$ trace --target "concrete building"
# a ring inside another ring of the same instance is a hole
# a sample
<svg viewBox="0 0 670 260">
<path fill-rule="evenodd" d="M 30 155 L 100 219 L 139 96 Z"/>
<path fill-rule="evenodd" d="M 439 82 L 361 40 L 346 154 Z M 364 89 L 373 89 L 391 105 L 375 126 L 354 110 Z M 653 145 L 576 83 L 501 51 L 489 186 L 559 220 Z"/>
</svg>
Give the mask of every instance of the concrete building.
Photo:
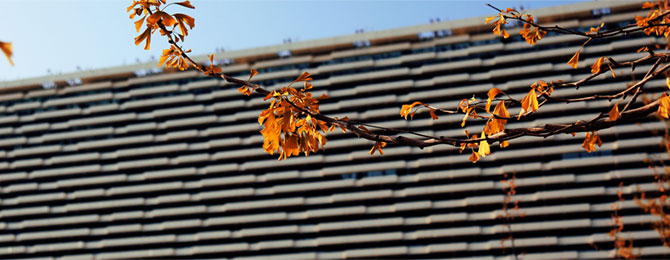
<svg viewBox="0 0 670 260">
<path fill-rule="evenodd" d="M 633 238 L 642 256 L 661 257 L 668 253 L 648 224 L 652 219 L 631 200 L 637 186 L 644 191 L 654 191 L 654 172 L 647 167 L 646 159 L 662 160 L 666 156 L 659 145 L 665 125 L 655 120 L 599 131 L 605 144 L 592 154 L 581 149 L 582 136 L 561 135 L 548 138 L 521 138 L 474 165 L 453 147 L 439 146 L 424 149 L 402 146 L 388 146 L 383 156 L 369 156 L 371 142 L 336 132 L 330 134 L 326 152 L 280 161 L 262 151 L 257 116 L 267 105 L 258 97 L 249 98 L 238 94 L 237 87 L 194 71 L 162 71 L 153 63 L 0 83 L 0 258 L 61 258 L 104 259 L 135 258 L 233 258 L 330 259 L 353 258 L 509 258 L 518 253 L 525 259 L 607 258 L 612 256 L 611 215 L 620 181 L 626 201 L 619 206 L 626 226 L 625 235 Z M 578 80 L 588 75 L 589 69 L 573 69 L 565 63 L 583 42 L 583 37 L 550 34 L 532 48 L 517 35 L 505 40 L 493 35 L 481 17 L 216 54 L 225 73 L 245 79 L 253 67 L 261 72 L 254 80 L 267 88 L 283 86 L 306 70 L 314 75 L 315 94 L 326 93 L 332 98 L 322 103 L 321 112 L 394 128 L 407 128 L 437 136 L 462 136 L 461 116 L 444 116 L 433 122 L 425 113 L 408 122 L 399 116 L 400 105 L 419 100 L 439 107 L 454 108 L 462 98 L 483 97 L 492 86 L 522 97 L 534 80 Z M 640 2 L 600 1 L 530 11 L 533 15 L 572 29 L 587 30 L 604 22 L 608 28 L 629 24 L 636 15 L 641 15 Z M 594 41 L 582 53 L 583 68 L 605 54 L 621 61 L 642 57 L 635 49 L 661 40 L 635 34 L 615 40 Z M 587 120 L 612 106 L 607 100 L 582 103 L 546 105 L 540 112 L 536 123 Z M 608 93 L 643 75 L 650 64 L 635 69 L 618 69 L 617 78 L 601 77 L 579 90 L 558 88 L 554 95 L 567 97 L 582 93 Z M 507 212 L 516 216 L 513 220 L 501 218 L 505 183 L 515 173 L 520 210 Z M 647 90 L 658 92 L 665 90 L 664 79 L 649 81 Z M 466 128 L 478 134 L 483 126 L 471 121 Z M 510 34 L 518 35 L 519 27 L 509 27 Z M 507 125 L 521 128 L 533 121 Z"/>
</svg>

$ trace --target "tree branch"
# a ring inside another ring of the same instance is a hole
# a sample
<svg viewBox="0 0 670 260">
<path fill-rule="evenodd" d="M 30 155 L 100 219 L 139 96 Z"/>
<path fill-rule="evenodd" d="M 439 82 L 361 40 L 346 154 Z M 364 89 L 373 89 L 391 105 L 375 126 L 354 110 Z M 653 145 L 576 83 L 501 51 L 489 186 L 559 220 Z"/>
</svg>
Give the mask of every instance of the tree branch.
<svg viewBox="0 0 670 260">
<path fill-rule="evenodd" d="M 607 128 L 620 124 L 638 120 L 649 115 L 659 108 L 659 100 L 638 108 L 621 112 L 621 118 L 615 121 L 604 119 L 602 114 L 589 121 L 580 121 L 570 124 L 546 124 L 540 127 L 508 129 L 484 138 L 452 138 L 431 136 L 407 130 L 387 128 L 359 122 L 334 118 L 318 113 L 313 113 L 292 103 L 283 97 L 279 97 L 287 101 L 296 109 L 317 119 L 347 130 L 359 137 L 367 140 L 406 145 L 422 148 L 443 144 L 459 147 L 463 144 L 478 143 L 485 140 L 491 143 L 501 142 L 526 136 L 546 137 L 563 133 L 589 132 Z M 650 52 L 650 55 L 634 61 L 619 63 L 611 63 L 616 67 L 629 66 L 633 67 L 638 64 L 654 58 L 658 58 L 657 62 L 641 81 L 626 89 L 614 95 L 601 96 L 597 95 L 582 98 L 570 99 L 554 98 L 544 94 L 545 99 L 540 105 L 553 101 L 572 102 L 599 99 L 614 99 L 622 96 L 634 89 L 640 90 L 647 81 L 670 68 L 670 64 L 664 66 L 657 70 L 653 71 L 661 61 L 667 60 L 668 54 L 654 54 Z M 261 95 L 266 96 L 272 92 L 248 81 L 232 77 L 222 73 L 210 73 L 209 76 L 220 78 L 228 82 L 250 88 L 255 92 Z M 189 56 L 183 50 L 173 39 L 172 32 L 165 27 L 162 21 L 157 21 L 158 26 L 166 33 L 168 43 L 181 52 L 181 56 L 201 72 L 206 72 L 206 67 L 197 63 Z M 421 137 L 419 138 L 412 138 L 400 135 L 380 134 L 360 129 L 361 125 L 368 126 L 394 133 L 405 133 Z M 603 72 L 590 75 L 579 81 L 571 83 L 552 83 L 558 86 L 571 86 L 578 87 Z M 548 30 L 559 31 L 565 33 L 578 34 L 571 31 L 558 27 L 554 29 L 547 27 L 541 27 L 531 23 L 534 26 Z M 443 112 L 452 114 L 460 112 L 429 107 Z M 609 37 L 618 33 L 603 34 L 599 37 Z M 507 118 L 494 115 L 496 118 L 510 120 L 515 118 Z M 520 103 L 508 96 L 510 102 Z M 519 18 L 509 17 L 520 21 L 529 22 Z M 496 10 L 501 10 L 489 5 Z M 629 32 L 624 30 L 619 32 Z M 597 36 L 588 36 L 592 38 Z"/>
<path fill-rule="evenodd" d="M 517 20 L 530 25 L 544 31 L 551 32 L 556 32 L 562 34 L 577 35 L 591 39 L 600 38 L 607 38 L 621 35 L 625 35 L 636 32 L 655 27 L 670 26 L 670 24 L 663 23 L 655 24 L 650 24 L 646 26 L 640 27 L 635 24 L 632 24 L 603 32 L 587 33 L 576 31 L 561 27 L 557 25 L 553 26 L 542 26 L 536 23 L 523 18 L 522 14 L 516 11 L 512 11 L 513 16 L 505 15 L 502 9 L 497 8 L 490 4 L 486 5 L 490 7 L 502 14 L 507 19 Z M 662 14 L 649 21 L 651 22 L 658 21 L 670 14 L 670 11 L 667 11 Z"/>
</svg>

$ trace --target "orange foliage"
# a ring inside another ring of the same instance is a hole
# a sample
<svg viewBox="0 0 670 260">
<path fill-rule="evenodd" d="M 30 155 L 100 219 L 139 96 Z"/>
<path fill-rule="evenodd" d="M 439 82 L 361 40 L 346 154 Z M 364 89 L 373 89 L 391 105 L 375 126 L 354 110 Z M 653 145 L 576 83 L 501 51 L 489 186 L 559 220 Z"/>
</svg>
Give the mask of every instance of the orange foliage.
<svg viewBox="0 0 670 260">
<path fill-rule="evenodd" d="M 462 111 L 465 114 L 462 121 L 461 126 L 462 127 L 464 127 L 468 117 L 473 118 L 478 118 L 479 116 L 476 112 L 475 110 L 476 106 L 472 106 L 470 105 L 479 101 L 473 97 L 470 99 L 464 99 L 460 101 L 458 106 Z"/>
<path fill-rule="evenodd" d="M 509 234 L 509 236 L 501 239 L 501 245 L 504 251 L 506 249 L 505 245 L 505 241 L 510 240 L 512 248 L 512 253 L 515 254 L 515 260 L 516 258 L 516 250 L 515 239 L 512 233 L 512 228 L 511 223 L 517 216 L 521 217 L 525 217 L 525 212 L 520 212 L 520 208 L 519 206 L 520 200 L 514 200 L 513 197 L 516 193 L 517 183 L 516 172 L 512 172 L 512 174 L 504 173 L 503 175 L 504 179 L 501 180 L 503 186 L 502 190 L 505 195 L 504 199 L 502 203 L 502 214 L 497 214 L 496 218 L 502 219 L 503 225 L 507 230 Z M 510 204 L 514 205 L 510 209 Z"/>
<path fill-rule="evenodd" d="M 491 116 L 489 120 L 485 126 L 484 132 L 488 135 L 495 134 L 504 131 L 507 120 L 503 119 L 496 118 L 496 116 L 504 118 L 509 118 L 510 114 L 507 110 L 503 102 L 499 102 L 494 109 L 493 115 Z"/>
<path fill-rule="evenodd" d="M 590 133 L 587 132 L 583 143 L 582 146 L 586 151 L 590 153 L 591 152 L 596 151 L 595 145 L 599 146 L 598 147 L 602 146 L 602 142 L 600 138 L 597 133 L 597 132 L 594 131 Z"/>
<path fill-rule="evenodd" d="M 179 13 L 175 14 L 174 15 L 181 32 L 181 35 L 186 36 L 188 35 L 188 29 L 185 27 L 188 26 L 190 30 L 191 29 L 195 26 L 195 19 L 187 15 Z"/>
<path fill-rule="evenodd" d="M 238 92 L 242 93 L 244 95 L 249 96 L 254 92 L 248 86 L 244 85 L 242 85 L 242 86 L 238 88 Z M 248 81 L 250 81 L 254 76 L 258 74 L 258 71 L 254 69 L 253 68 L 250 72 L 250 75 Z M 212 59 L 213 61 L 213 58 Z"/>
<path fill-rule="evenodd" d="M 670 114 L 670 98 L 667 93 L 663 93 L 660 99 L 659 98 L 660 103 L 656 115 L 662 118 L 668 119 Z"/>
<path fill-rule="evenodd" d="M 212 55 L 208 55 L 208 57 L 210 61 L 210 65 L 206 70 L 204 73 L 206 76 L 213 76 L 222 72 L 222 69 L 219 67 L 215 67 L 214 64 L 214 59 L 215 55 L 213 53 Z"/>
<path fill-rule="evenodd" d="M 13 66 L 14 64 L 11 58 L 12 54 L 12 44 L 7 42 L 4 42 L 0 41 L 0 51 L 2 51 L 8 60 L 11 65 Z"/>
<path fill-rule="evenodd" d="M 503 91 L 497 88 L 492 88 L 492 89 L 487 92 L 488 97 L 485 111 L 488 112 L 490 111 L 490 106 L 492 102 L 498 94 L 504 93 Z"/>
<path fill-rule="evenodd" d="M 475 151 L 474 149 L 479 147 L 480 143 L 474 141 L 478 139 L 476 135 L 469 136 L 469 132 L 466 130 L 465 132 L 466 138 L 470 139 L 473 142 L 467 143 L 461 143 L 461 146 L 459 151 L 462 153 L 462 152 L 466 147 L 471 149 L 471 156 L 468 158 L 474 163 L 475 163 L 481 158 L 480 153 L 476 152 Z M 487 146 L 485 149 L 490 151 L 488 145 L 489 144 L 485 141 L 484 141 Z M 484 150 L 481 151 L 485 152 Z M 484 133 L 481 134 L 484 135 Z"/>
<path fill-rule="evenodd" d="M 547 32 L 531 24 L 535 23 L 534 22 L 534 18 L 530 15 L 526 14 L 522 16 L 524 16 L 528 22 L 529 23 L 525 23 L 523 29 L 519 32 L 522 36 L 529 44 L 533 45 L 538 41 L 542 39 L 547 33 Z"/>
<path fill-rule="evenodd" d="M 487 24 L 492 21 L 493 21 L 492 25 L 494 26 L 493 31 L 494 34 L 502 36 L 505 38 L 509 38 L 510 36 L 508 32 L 504 29 L 504 25 L 507 24 L 507 19 L 505 15 L 513 12 L 515 13 L 519 13 L 514 10 L 515 9 L 508 8 L 507 10 L 502 12 L 497 16 L 487 17 L 485 21 L 485 24 Z M 512 14 L 515 15 L 517 14 Z"/>
<path fill-rule="evenodd" d="M 416 112 L 418 112 L 418 109 L 413 112 L 412 111 L 413 108 L 418 105 L 421 105 L 429 109 L 430 109 L 430 114 L 432 119 L 435 120 L 439 118 L 435 113 L 435 109 L 428 105 L 418 101 L 408 105 L 403 105 L 401 108 L 400 115 L 406 119 L 407 119 L 408 114 L 412 120 Z"/>
<path fill-rule="evenodd" d="M 162 66 L 163 63 L 165 63 L 166 67 L 174 67 L 180 70 L 184 70 L 188 69 L 189 65 L 189 61 L 183 58 L 181 51 L 173 46 L 170 47 L 172 48 L 163 50 L 162 54 L 159 60 L 159 66 Z M 189 54 L 190 49 L 184 52 Z"/>
<path fill-rule="evenodd" d="M 669 210 L 670 202 L 670 197 L 668 193 L 670 190 L 670 168 L 664 166 L 664 172 L 661 176 L 655 172 L 655 177 L 657 189 L 660 194 L 657 198 L 648 198 L 645 193 L 642 193 L 640 197 L 636 197 L 635 202 L 646 212 L 659 218 L 653 222 L 653 226 L 659 235 L 659 237 L 664 246 L 670 247 L 670 214 Z M 649 167 L 655 170 L 653 164 Z M 666 133 L 666 143 L 668 138 Z"/>
<path fill-rule="evenodd" d="M 602 63 L 605 58 L 606 57 L 599 57 L 596 62 L 591 66 L 591 72 L 592 74 L 596 74 L 600 72 L 601 67 Z"/>
<path fill-rule="evenodd" d="M 615 257 L 620 257 L 626 259 L 634 259 L 638 258 L 638 254 L 634 252 L 633 238 L 626 239 L 625 236 L 621 234 L 624 228 L 624 224 L 623 219 L 621 215 L 619 215 L 620 206 L 620 202 L 624 202 L 623 193 L 623 182 L 619 183 L 619 188 L 617 192 L 618 201 L 614 202 L 611 206 L 613 213 L 611 214 L 612 222 L 613 227 L 608 234 L 613 239 L 614 243 L 614 249 Z"/>
<path fill-rule="evenodd" d="M 138 33 L 141 29 L 143 24 L 146 24 L 146 29 L 139 35 L 135 39 L 135 44 L 138 45 L 145 41 L 145 49 L 150 50 L 151 35 L 157 30 L 160 30 L 161 35 L 169 35 L 169 38 L 172 39 L 168 32 L 159 27 L 159 23 L 166 27 L 172 27 L 170 31 L 173 33 L 178 26 L 181 34 L 175 32 L 174 42 L 183 41 L 184 37 L 188 35 L 188 29 L 192 29 L 195 25 L 195 19 L 187 15 L 179 13 L 171 15 L 160 9 L 160 6 L 166 4 L 166 0 L 141 0 L 135 1 L 127 8 L 127 12 L 131 12 L 130 19 L 134 19 L 137 16 L 143 16 L 133 23 Z M 174 63 L 165 63 L 169 67 L 176 67 L 182 70 L 188 68 L 188 66 L 183 59 L 179 59 Z M 189 1 L 174 3 L 194 10 L 195 7 L 191 5 Z M 165 49 L 163 53 L 170 52 L 175 50 Z"/>
<path fill-rule="evenodd" d="M 612 108 L 609 112 L 608 114 L 610 122 L 611 121 L 615 121 L 617 120 L 621 117 L 620 114 L 618 107 L 618 101 Z"/>
<path fill-rule="evenodd" d="M 481 140 L 479 144 L 478 154 L 482 157 L 485 157 L 491 153 L 490 150 L 490 148 L 488 143 L 486 140 L 486 136 L 484 132 L 483 131 L 480 137 Z"/>
<path fill-rule="evenodd" d="M 535 112 L 539 109 L 538 104 L 537 95 L 535 89 L 536 88 L 531 88 L 531 89 L 527 95 L 522 99 L 521 104 L 521 111 L 519 114 L 518 118 L 520 118 L 525 115 L 526 115 L 531 112 Z"/>
<path fill-rule="evenodd" d="M 577 51 L 567 63 L 568 64 L 574 68 L 576 69 L 578 66 L 579 57 L 581 49 L 578 51 Z"/>
<path fill-rule="evenodd" d="M 646 17 L 641 16 L 637 16 L 635 19 L 638 27 L 643 28 L 643 32 L 648 35 L 655 34 L 656 36 L 663 37 L 667 40 L 670 39 L 670 27 L 666 26 L 655 26 L 653 25 L 666 24 L 670 23 L 670 17 L 667 15 L 663 15 L 670 10 L 670 6 L 667 0 L 660 0 L 662 1 L 650 2 L 645 2 L 642 6 L 643 9 L 650 9 Z M 666 50 L 668 47 L 666 44 Z"/>
<path fill-rule="evenodd" d="M 302 152 L 307 156 L 312 152 L 316 152 L 320 147 L 322 150 L 327 140 L 323 134 L 333 130 L 326 122 L 314 118 L 309 114 L 319 114 L 319 101 L 328 97 L 324 95 L 318 98 L 314 98 L 311 93 L 306 90 L 312 89 L 310 74 L 306 72 L 286 87 L 273 91 L 264 100 L 273 99 L 269 107 L 260 114 L 258 118 L 258 123 L 264 126 L 261 132 L 264 138 L 263 149 L 270 154 L 279 153 L 279 160 L 285 159 L 291 156 L 295 156 Z M 290 86 L 298 82 L 304 82 L 304 88 L 298 90 Z M 385 144 L 377 142 L 371 153 L 377 148 L 383 154 L 381 149 Z"/>
<path fill-rule="evenodd" d="M 382 149 L 382 148 L 386 146 L 386 142 L 376 141 L 374 145 L 369 152 L 370 155 L 374 155 L 375 151 L 379 151 L 379 152 L 382 156 L 384 153 Z"/>
</svg>

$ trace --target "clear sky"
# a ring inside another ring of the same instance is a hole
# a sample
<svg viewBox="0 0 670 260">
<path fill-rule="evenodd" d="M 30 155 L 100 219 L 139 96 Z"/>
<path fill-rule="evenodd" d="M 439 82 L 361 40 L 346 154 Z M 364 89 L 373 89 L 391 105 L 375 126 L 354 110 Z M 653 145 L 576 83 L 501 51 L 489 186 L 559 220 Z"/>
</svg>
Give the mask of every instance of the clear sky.
<svg viewBox="0 0 670 260">
<path fill-rule="evenodd" d="M 195 55 L 212 53 L 218 48 L 234 50 L 270 45 L 281 44 L 286 37 L 298 41 L 351 34 L 357 30 L 374 31 L 429 23 L 430 18 L 439 18 L 443 21 L 496 14 L 484 4 L 489 3 L 502 8 L 523 6 L 528 9 L 567 4 L 582 1 L 438 1 L 376 0 L 323 1 L 221 0 L 192 0 L 195 10 L 172 6 L 167 11 L 182 12 L 194 17 L 196 25 L 189 35 L 184 46 L 193 49 Z M 5 60 L 0 58 L 0 81 L 13 80 L 32 77 L 146 62 L 160 56 L 161 50 L 168 47 L 165 41 L 156 37 L 152 39 L 151 51 L 134 45 L 133 38 L 138 34 L 125 9 L 132 0 L 0 0 L 0 40 L 14 43 L 14 68 Z"/>
</svg>

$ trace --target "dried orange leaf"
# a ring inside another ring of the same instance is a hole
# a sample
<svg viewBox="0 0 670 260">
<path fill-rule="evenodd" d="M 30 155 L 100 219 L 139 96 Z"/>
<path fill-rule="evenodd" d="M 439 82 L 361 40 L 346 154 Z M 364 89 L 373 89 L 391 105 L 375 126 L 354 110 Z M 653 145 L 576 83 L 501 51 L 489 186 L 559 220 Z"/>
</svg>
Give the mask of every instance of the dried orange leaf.
<svg viewBox="0 0 670 260">
<path fill-rule="evenodd" d="M 501 117 L 509 117 L 510 113 L 507 110 L 503 102 L 499 102 L 495 108 L 493 114 L 490 118 L 485 127 L 484 132 L 489 135 L 495 134 L 504 131 L 507 120 L 505 119 L 497 119 L 494 115 Z"/>
<path fill-rule="evenodd" d="M 251 69 L 250 74 L 249 80 L 251 80 L 254 76 L 258 74 L 258 71 L 254 69 Z"/>
<path fill-rule="evenodd" d="M 487 94 L 488 96 L 486 107 L 486 111 L 489 112 L 490 112 L 490 106 L 492 102 L 498 94 L 503 93 L 505 93 L 504 92 L 497 88 L 493 88 L 489 90 Z"/>
<path fill-rule="evenodd" d="M 144 48 L 145 50 L 149 50 L 150 48 L 150 44 L 151 36 L 150 38 L 151 33 L 151 29 L 149 28 L 148 27 L 145 31 L 135 38 L 135 44 L 138 45 L 143 41 L 147 40 Z"/>
<path fill-rule="evenodd" d="M 576 69 L 578 66 L 578 62 L 581 49 L 580 51 L 577 51 L 567 63 L 568 64 L 572 66 L 572 67 Z"/>
<path fill-rule="evenodd" d="M 434 109 L 431 108 L 430 110 L 430 114 L 432 119 L 435 120 L 439 119 L 439 118 L 435 113 Z"/>
<path fill-rule="evenodd" d="M 591 139 L 592 139 L 591 134 L 587 132 L 585 136 L 585 138 L 583 142 L 582 146 L 586 151 L 591 152 L 591 145 L 590 147 Z"/>
<path fill-rule="evenodd" d="M 500 141 L 500 146 L 501 148 L 505 148 L 509 146 L 509 142 L 507 141 L 502 141 L 501 143 Z"/>
<path fill-rule="evenodd" d="M 134 22 L 136 29 L 137 32 L 139 32 L 141 27 L 144 22 L 145 17 L 142 17 L 141 19 L 135 22 Z"/>
<path fill-rule="evenodd" d="M 243 95 L 250 96 L 252 94 L 252 90 L 248 87 L 247 86 L 243 86 L 239 88 L 238 87 L 238 92 L 242 93 Z"/>
<path fill-rule="evenodd" d="M 488 143 L 485 139 L 486 137 L 484 132 L 483 131 L 479 139 L 482 139 L 479 144 L 478 154 L 482 157 L 485 157 L 490 154 L 490 148 Z"/>
<path fill-rule="evenodd" d="M 309 76 L 311 76 L 311 74 L 307 72 L 303 72 L 294 82 L 309 81 L 310 81 L 313 79 Z"/>
<path fill-rule="evenodd" d="M 191 5 L 190 1 L 186 1 L 182 2 L 178 2 L 174 3 L 188 8 L 194 9 L 196 8 L 192 5 Z"/>
<path fill-rule="evenodd" d="M 527 95 L 523 98 L 521 102 L 522 104 L 522 108 L 518 118 L 525 115 L 531 111 L 536 112 L 539 107 L 535 89 L 531 88 L 531 89 Z"/>
<path fill-rule="evenodd" d="M 479 154 L 473 151 L 470 157 L 469 156 L 469 160 L 470 160 L 474 163 L 476 163 L 480 158 Z"/>
<path fill-rule="evenodd" d="M 4 54 L 8 60 L 11 65 L 13 66 L 14 64 L 11 58 L 12 54 L 12 44 L 8 42 L 1 42 L 0 40 L 0 49 Z"/>
<path fill-rule="evenodd" d="M 603 61 L 604 61 L 605 57 L 599 57 L 596 62 L 591 66 L 591 72 L 592 74 L 596 74 L 600 73 L 601 66 Z"/>
<path fill-rule="evenodd" d="M 167 49 L 163 50 L 163 53 L 159 59 L 159 65 L 157 66 L 161 67 L 166 60 L 170 57 L 171 57 L 172 50 L 170 49 Z"/>
<path fill-rule="evenodd" d="M 510 37 L 509 33 L 504 29 L 502 29 L 502 34 L 503 38 L 507 39 L 508 38 Z"/>
<path fill-rule="evenodd" d="M 592 152 L 596 150 L 595 146 L 598 145 L 599 147 L 602 146 L 602 142 L 600 138 L 596 132 L 595 131 L 590 133 L 586 133 L 585 139 L 582 145 L 582 146 L 588 153 Z"/>
<path fill-rule="evenodd" d="M 139 3 L 135 1 L 133 1 L 133 3 L 129 6 L 127 8 L 127 12 L 131 12 L 129 11 L 131 10 Z"/>
<path fill-rule="evenodd" d="M 376 141 L 374 145 L 370 151 L 369 152 L 370 155 L 374 155 L 375 150 L 376 151 L 380 151 L 379 152 L 382 156 L 384 153 L 382 149 L 382 148 L 386 146 L 386 142 Z"/>
<path fill-rule="evenodd" d="M 406 104 L 401 107 L 400 115 L 406 119 L 404 120 L 407 120 L 407 116 L 410 115 L 412 119 L 414 115 L 414 113 L 411 113 L 412 108 L 417 105 L 423 105 L 423 103 L 417 101 L 413 103 L 408 105 Z"/>
<path fill-rule="evenodd" d="M 463 118 L 462 122 L 461 127 L 464 127 L 468 117 L 471 112 L 474 108 L 475 107 L 470 107 L 472 108 L 468 108 Z"/>
<path fill-rule="evenodd" d="M 668 93 L 663 93 L 659 101 L 660 102 L 659 107 L 656 114 L 660 117 L 668 119 L 669 117 L 670 119 L 670 97 L 666 94 Z"/>
<path fill-rule="evenodd" d="M 271 115 L 275 116 L 274 115 L 274 99 L 273 101 L 269 108 L 265 110 L 260 113 L 258 119 L 258 123 L 261 125 L 263 125 L 264 121 Z"/>
<path fill-rule="evenodd" d="M 536 44 L 536 42 L 540 40 L 546 36 L 547 32 L 539 28 L 528 23 L 526 23 L 520 33 L 522 36 L 527 42 L 528 43 L 532 45 Z M 530 22 L 534 22 L 534 18 L 529 15 L 525 15 L 529 18 L 527 18 Z"/>
<path fill-rule="evenodd" d="M 618 107 L 618 101 L 609 112 L 608 114 L 609 116 L 609 120 L 611 121 L 615 121 L 619 119 L 620 117 L 620 115 Z"/>
<path fill-rule="evenodd" d="M 510 115 L 504 104 L 504 102 L 500 102 L 494 109 L 494 114 L 500 117 L 509 117 Z M 507 121 L 504 119 L 500 119 L 498 120 L 503 120 Z"/>
<path fill-rule="evenodd" d="M 494 22 L 494 26 L 495 25 L 493 29 L 493 33 L 496 35 L 502 35 L 501 30 L 501 26 L 499 22 L 498 20 L 498 22 Z"/>
<path fill-rule="evenodd" d="M 595 144 L 597 144 L 599 148 L 600 147 L 601 147 L 603 143 L 599 136 L 595 131 L 594 134 L 595 137 L 594 138 L 596 139 Z"/>
<path fill-rule="evenodd" d="M 194 18 L 184 14 L 179 13 L 175 14 L 174 15 L 174 16 L 176 20 L 182 34 L 182 35 L 186 36 L 188 35 L 188 31 L 185 25 L 185 24 L 188 25 L 189 29 L 192 29 L 195 25 Z"/>
<path fill-rule="evenodd" d="M 154 13 L 147 17 L 146 21 L 151 24 L 155 24 L 160 20 L 162 19 L 162 24 L 168 27 L 173 25 L 176 24 L 176 20 L 170 15 L 162 11 L 159 11 Z"/>
<path fill-rule="evenodd" d="M 413 102 L 415 103 L 402 105 L 400 112 L 401 117 L 404 117 L 405 120 L 407 120 L 407 116 L 410 114 L 411 110 L 418 102 Z"/>
</svg>

